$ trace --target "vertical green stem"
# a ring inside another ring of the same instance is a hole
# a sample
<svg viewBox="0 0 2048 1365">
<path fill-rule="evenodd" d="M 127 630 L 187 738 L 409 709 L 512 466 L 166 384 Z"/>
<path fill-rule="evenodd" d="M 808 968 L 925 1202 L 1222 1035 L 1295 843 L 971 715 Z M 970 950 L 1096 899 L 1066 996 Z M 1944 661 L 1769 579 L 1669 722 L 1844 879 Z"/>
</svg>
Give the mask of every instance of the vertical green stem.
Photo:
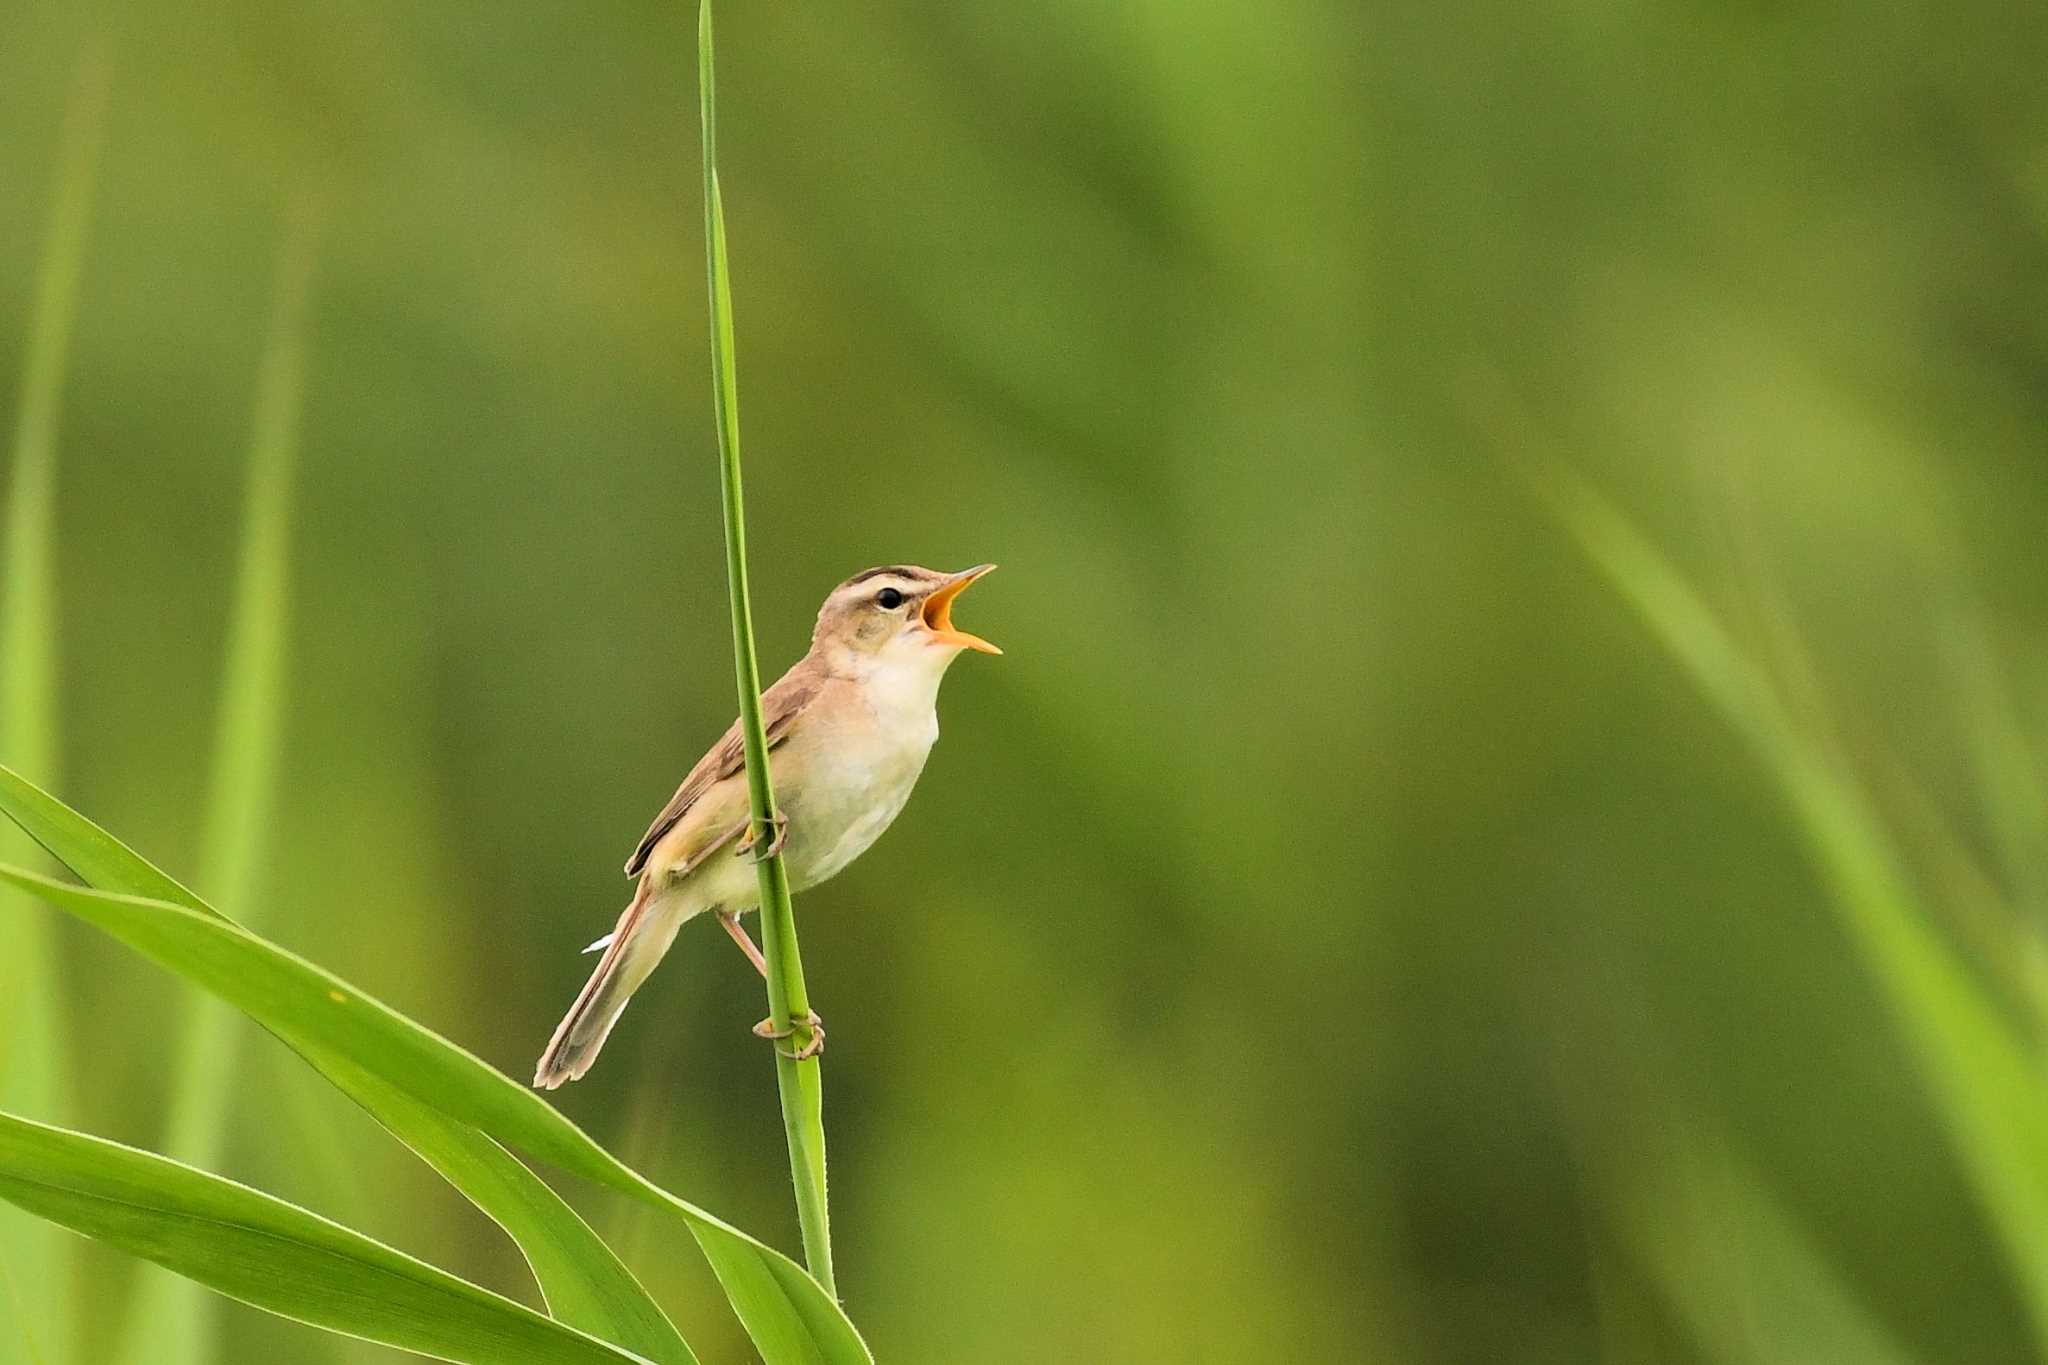
<svg viewBox="0 0 2048 1365">
<path fill-rule="evenodd" d="M 740 716 L 756 847 L 767 847 L 774 828 L 775 804 L 768 764 L 747 578 L 730 283 L 716 159 L 716 125 L 711 0 L 699 0 L 699 64 L 708 288 L 714 368 L 714 408 L 718 430 L 728 577 Z M 798 1062 L 777 1047 L 777 1077 L 806 1262 L 815 1279 L 835 1296 L 828 1221 L 820 1066 L 816 1058 Z M 777 1028 L 785 1030 L 811 1013 L 797 943 L 787 872 L 781 855 L 759 862 L 762 949 L 768 965 L 766 982 L 771 1016 Z"/>
</svg>

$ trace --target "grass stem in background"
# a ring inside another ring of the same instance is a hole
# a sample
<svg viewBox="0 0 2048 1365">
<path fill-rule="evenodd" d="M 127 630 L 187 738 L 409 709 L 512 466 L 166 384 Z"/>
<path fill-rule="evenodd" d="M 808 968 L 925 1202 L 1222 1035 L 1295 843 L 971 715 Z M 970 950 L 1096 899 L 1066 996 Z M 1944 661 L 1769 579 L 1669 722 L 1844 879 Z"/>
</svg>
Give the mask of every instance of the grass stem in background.
<svg viewBox="0 0 2048 1365">
<path fill-rule="evenodd" d="M 1809 1234 L 1794 1210 L 1727 1147 L 1690 1131 L 1685 1119 L 1658 1113 L 1656 1136 L 1645 1139 L 1637 1154 L 1651 1158 L 1616 1171 L 1610 1201 L 1616 1233 L 1703 1362 L 1801 1361 L 1806 1365 L 1915 1365 L 1916 1357 Z"/>
<path fill-rule="evenodd" d="M 707 272 L 728 579 L 741 726 L 756 847 L 767 847 L 774 830 L 775 808 L 762 716 L 759 677 L 748 590 L 730 281 L 716 158 L 716 100 L 711 0 L 699 0 L 699 66 Z M 829 1235 L 820 1066 L 816 1058 L 798 1062 L 777 1046 L 777 1076 L 806 1263 L 825 1291 L 836 1296 Z M 810 1008 L 801 966 L 786 867 L 780 854 L 758 863 L 762 949 L 768 965 L 766 982 L 771 1016 L 778 1031 L 809 1016 Z"/>
<path fill-rule="evenodd" d="M 59 760 L 56 663 L 55 498 L 58 427 L 109 92 L 108 65 L 95 47 L 83 55 L 64 122 L 56 187 L 37 276 L 16 417 L 0 585 L 0 757 L 45 783 L 56 784 Z M 21 902 L 4 906 L 5 953 L 0 953 L 0 1106 L 60 1121 L 68 1117 L 70 1075 L 60 957 L 50 917 Z M 65 1290 L 72 1263 L 70 1238 L 12 1209 L 0 1210 L 0 1307 L 9 1326 L 0 1327 L 0 1365 L 17 1360 L 53 1365 L 69 1359 L 71 1344 L 64 1316 L 74 1300 Z M 27 858 L 31 846 L 11 829 L 0 833 L 0 857 Z"/>
<path fill-rule="evenodd" d="M 1857 948 L 1886 1003 L 1987 1222 L 2001 1239 L 2039 1348 L 2048 1352 L 2048 1095 L 2040 1088 L 2041 1059 L 1962 958 L 1945 941 L 1875 803 L 1853 772 L 1783 704 L 1769 674 L 1744 649 L 1681 571 L 1617 508 L 1575 476 L 1559 468 L 1537 484 L 1562 524 L 1698 689 L 1747 740 L 1785 798 L 1848 939 Z"/>
<path fill-rule="evenodd" d="M 256 921 L 265 827 L 274 795 L 289 618 L 289 557 L 292 487 L 305 369 L 305 316 L 313 261 L 314 215 L 303 204 L 293 210 L 279 251 L 272 311 L 256 392 L 236 594 L 228 628 L 200 885 L 245 923 Z M 193 1001 L 189 1022 L 172 1060 L 165 1148 L 172 1156 L 207 1170 L 218 1167 L 238 1072 L 239 1022 L 228 1007 L 203 997 Z M 201 1365 L 219 1358 L 218 1316 L 213 1298 L 190 1279 L 148 1268 L 129 1316 L 126 1348 L 116 1357 L 140 1365 Z"/>
</svg>

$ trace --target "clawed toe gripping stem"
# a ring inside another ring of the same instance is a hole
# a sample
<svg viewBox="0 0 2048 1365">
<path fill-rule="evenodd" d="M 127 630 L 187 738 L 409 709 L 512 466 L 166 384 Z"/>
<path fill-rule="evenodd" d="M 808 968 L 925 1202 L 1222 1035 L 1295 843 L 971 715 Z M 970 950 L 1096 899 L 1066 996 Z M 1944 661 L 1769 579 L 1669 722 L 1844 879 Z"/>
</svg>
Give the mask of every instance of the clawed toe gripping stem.
<svg viewBox="0 0 2048 1365">
<path fill-rule="evenodd" d="M 778 1054 L 796 1061 L 808 1060 L 821 1054 L 825 1045 L 825 1030 L 819 1015 L 812 1009 L 803 1020 L 792 1020 L 792 1027 L 776 1029 L 772 1016 L 753 1025 L 751 1032 L 759 1038 L 778 1042 L 792 1037 L 800 1030 L 808 1031 L 812 1036 L 794 1052 L 777 1047 Z"/>
<path fill-rule="evenodd" d="M 789 818 L 785 812 L 777 812 L 773 819 L 774 834 L 766 847 L 756 848 L 755 832 L 750 829 L 735 852 L 752 851 L 753 860 L 758 863 L 765 861 L 782 853 L 788 840 Z"/>
</svg>

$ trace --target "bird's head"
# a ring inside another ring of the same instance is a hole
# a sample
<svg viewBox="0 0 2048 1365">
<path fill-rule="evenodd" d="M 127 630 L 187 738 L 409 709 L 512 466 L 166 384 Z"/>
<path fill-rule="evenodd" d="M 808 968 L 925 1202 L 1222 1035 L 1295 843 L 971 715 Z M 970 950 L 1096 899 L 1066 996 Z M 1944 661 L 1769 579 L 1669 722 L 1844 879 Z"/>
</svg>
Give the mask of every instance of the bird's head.
<svg viewBox="0 0 2048 1365">
<path fill-rule="evenodd" d="M 853 667 L 888 662 L 941 670 L 964 649 L 1000 655 L 998 646 L 952 626 L 952 602 L 966 587 L 997 566 L 986 563 L 954 574 L 908 565 L 881 566 L 852 576 L 832 591 L 820 612 L 813 638 L 813 650 L 824 650 L 833 662 Z"/>
</svg>

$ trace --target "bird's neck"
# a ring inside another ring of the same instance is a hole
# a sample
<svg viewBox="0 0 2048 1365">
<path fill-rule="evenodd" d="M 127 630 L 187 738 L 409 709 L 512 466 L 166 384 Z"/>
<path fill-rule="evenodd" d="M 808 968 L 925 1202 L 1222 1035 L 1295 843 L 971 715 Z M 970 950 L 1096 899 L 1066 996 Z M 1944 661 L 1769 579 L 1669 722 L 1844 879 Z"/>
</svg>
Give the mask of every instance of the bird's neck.
<svg viewBox="0 0 2048 1365">
<path fill-rule="evenodd" d="M 877 652 L 835 651 L 837 656 L 829 660 L 833 672 L 856 683 L 876 717 L 884 723 L 919 721 L 933 713 L 940 682 L 958 651 L 917 642 L 905 648 L 889 647 Z"/>
</svg>

